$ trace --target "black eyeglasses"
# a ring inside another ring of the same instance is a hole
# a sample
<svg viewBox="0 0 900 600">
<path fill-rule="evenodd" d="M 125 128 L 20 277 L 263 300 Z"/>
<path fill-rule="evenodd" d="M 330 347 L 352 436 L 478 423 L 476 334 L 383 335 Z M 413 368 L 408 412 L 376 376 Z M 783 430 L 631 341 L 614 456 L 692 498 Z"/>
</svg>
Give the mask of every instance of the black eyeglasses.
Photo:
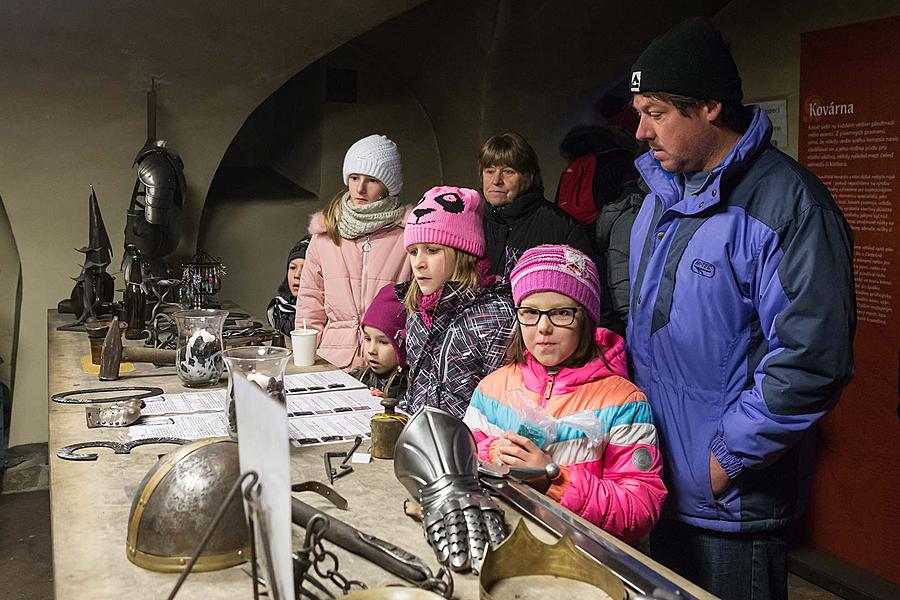
<svg viewBox="0 0 900 600">
<path fill-rule="evenodd" d="M 520 324 L 528 326 L 532 326 L 538 324 L 542 316 L 546 315 L 553 326 L 564 327 L 572 325 L 580 307 L 560 307 L 544 311 L 528 307 L 516 307 L 516 313 L 517 319 Z"/>
</svg>

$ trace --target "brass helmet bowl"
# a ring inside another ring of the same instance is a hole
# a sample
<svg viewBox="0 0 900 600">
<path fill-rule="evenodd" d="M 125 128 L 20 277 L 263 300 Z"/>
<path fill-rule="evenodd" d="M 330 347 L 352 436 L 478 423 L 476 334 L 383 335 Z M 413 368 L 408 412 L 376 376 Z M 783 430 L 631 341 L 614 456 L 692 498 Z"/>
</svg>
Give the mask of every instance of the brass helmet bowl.
<svg viewBox="0 0 900 600">
<path fill-rule="evenodd" d="M 132 563 L 152 571 L 163 572 L 180 572 L 188 562 L 231 488 L 240 476 L 240 470 L 237 443 L 227 438 L 206 438 L 184 445 L 161 457 L 144 477 L 133 499 L 128 525 L 126 556 Z M 242 497 L 238 493 L 230 500 L 224 515 L 195 566 L 193 571 L 212 571 L 226 568 L 245 562 L 249 556 L 249 545 Z"/>
</svg>

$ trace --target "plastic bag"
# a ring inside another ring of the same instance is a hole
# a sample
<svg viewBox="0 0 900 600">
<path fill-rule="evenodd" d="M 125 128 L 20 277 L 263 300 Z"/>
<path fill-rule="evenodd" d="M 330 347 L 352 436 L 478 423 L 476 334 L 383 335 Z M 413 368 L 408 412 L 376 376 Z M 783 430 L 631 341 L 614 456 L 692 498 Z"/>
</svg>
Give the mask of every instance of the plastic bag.
<svg viewBox="0 0 900 600">
<path fill-rule="evenodd" d="M 610 435 L 605 424 L 597 415 L 595 411 L 591 410 L 585 410 L 568 415 L 559 419 L 557 424 L 566 425 L 583 433 L 589 441 L 589 447 L 594 448 L 598 447 L 602 450 L 608 442 Z"/>
<path fill-rule="evenodd" d="M 558 426 L 558 421 L 546 413 L 540 406 L 529 399 L 521 389 L 507 390 L 508 405 L 515 411 L 518 423 L 515 433 L 529 439 L 539 448 L 543 450 L 556 439 L 556 433 Z"/>
<path fill-rule="evenodd" d="M 540 449 L 545 450 L 552 443 L 556 441 L 559 426 L 564 425 L 580 431 L 589 441 L 589 447 L 604 447 L 609 438 L 609 433 L 604 423 L 597 415 L 595 411 L 589 410 L 577 412 L 558 419 L 551 416 L 538 404 L 533 401 L 520 389 L 507 390 L 507 403 L 514 411 L 518 422 L 514 432 L 531 440 Z"/>
</svg>

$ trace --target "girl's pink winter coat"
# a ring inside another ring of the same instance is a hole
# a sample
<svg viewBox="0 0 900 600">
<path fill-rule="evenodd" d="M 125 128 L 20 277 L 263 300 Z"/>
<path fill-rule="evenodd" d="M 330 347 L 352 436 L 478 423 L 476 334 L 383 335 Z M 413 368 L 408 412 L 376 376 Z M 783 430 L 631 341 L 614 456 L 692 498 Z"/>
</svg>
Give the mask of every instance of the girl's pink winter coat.
<svg viewBox="0 0 900 600">
<path fill-rule="evenodd" d="M 312 216 L 309 227 L 312 239 L 308 247 L 297 300 L 295 328 L 302 328 L 304 319 L 308 327 L 319 330 L 318 355 L 342 370 L 350 370 L 363 365 L 361 318 L 379 289 L 385 286 L 407 281 L 412 274 L 404 243 L 404 225 L 411 207 L 402 218 L 379 230 L 352 240 L 343 239 L 338 247 L 327 237 L 323 212 L 318 212 Z"/>
<path fill-rule="evenodd" d="M 515 412 L 507 402 L 510 390 L 521 390 L 524 396 L 543 408 L 546 413 L 557 419 L 583 411 L 593 411 L 608 436 L 600 445 L 593 445 L 584 433 L 570 426 L 561 425 L 545 450 L 561 467 L 561 474 L 550 486 L 546 494 L 569 509 L 625 541 L 634 542 L 647 535 L 658 520 L 666 492 L 662 479 L 662 459 L 659 453 L 656 432 L 647 397 L 627 379 L 624 341 L 619 335 L 598 327 L 595 341 L 607 350 L 603 359 L 597 359 L 580 368 L 563 368 L 552 374 L 527 351 L 525 365 L 510 364 L 490 374 L 480 382 L 463 419 L 474 433 L 481 460 L 496 461 L 493 444 L 504 431 L 516 431 L 519 425 Z"/>
</svg>

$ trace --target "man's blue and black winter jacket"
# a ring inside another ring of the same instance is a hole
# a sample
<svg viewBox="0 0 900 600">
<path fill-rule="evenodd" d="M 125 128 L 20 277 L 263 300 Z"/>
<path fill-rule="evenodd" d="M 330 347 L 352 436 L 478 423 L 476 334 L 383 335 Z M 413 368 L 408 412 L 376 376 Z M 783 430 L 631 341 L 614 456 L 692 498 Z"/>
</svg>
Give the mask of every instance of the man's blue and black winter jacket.
<svg viewBox="0 0 900 600">
<path fill-rule="evenodd" d="M 707 529 L 723 531 L 756 531 L 785 526 L 797 514 L 804 473 L 809 473 L 809 457 L 803 457 L 811 426 L 832 408 L 854 372 L 852 345 L 856 319 L 851 230 L 825 186 L 816 177 L 770 144 L 771 122 L 757 107 L 750 127 L 720 166 L 714 169 L 700 190 L 683 198 L 683 178 L 665 172 L 650 151 L 635 162 L 651 190 L 632 229 L 630 267 L 632 286 L 627 339 L 635 380 L 649 398 L 660 437 L 669 497 L 663 515 Z M 733 480 L 732 487 L 717 499 L 711 493 L 709 469 L 711 451 Z"/>
</svg>

